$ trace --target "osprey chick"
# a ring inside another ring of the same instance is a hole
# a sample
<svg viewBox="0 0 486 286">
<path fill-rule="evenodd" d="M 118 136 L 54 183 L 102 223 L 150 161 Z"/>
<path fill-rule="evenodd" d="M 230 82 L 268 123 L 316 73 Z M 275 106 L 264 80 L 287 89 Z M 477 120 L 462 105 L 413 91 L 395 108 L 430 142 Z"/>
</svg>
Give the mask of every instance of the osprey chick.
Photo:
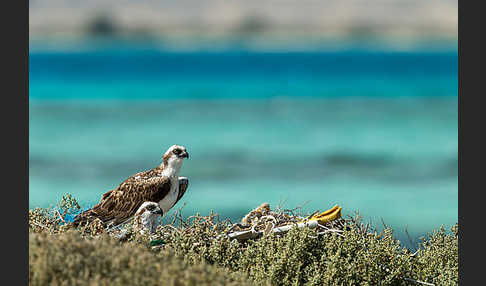
<svg viewBox="0 0 486 286">
<path fill-rule="evenodd" d="M 128 178 L 124 181 L 115 189 L 109 191 L 104 194 L 99 203 L 75 217 L 73 222 L 73 226 L 77 226 L 93 220 L 97 218 L 101 220 L 104 225 L 115 226 L 126 222 L 132 218 L 144 202 L 157 202 L 164 216 L 176 203 L 177 203 L 184 194 L 188 186 L 188 178 L 178 176 L 184 159 L 189 158 L 189 154 L 184 146 L 177 145 L 173 145 L 166 151 L 162 157 L 162 163 L 154 169 L 137 173 Z"/>
<path fill-rule="evenodd" d="M 154 233 L 156 229 L 157 225 L 157 218 L 164 213 L 158 204 L 159 203 L 151 202 L 144 202 L 137 211 L 135 215 L 135 221 L 134 223 L 137 230 L 143 235 L 147 230 L 149 233 Z"/>
</svg>

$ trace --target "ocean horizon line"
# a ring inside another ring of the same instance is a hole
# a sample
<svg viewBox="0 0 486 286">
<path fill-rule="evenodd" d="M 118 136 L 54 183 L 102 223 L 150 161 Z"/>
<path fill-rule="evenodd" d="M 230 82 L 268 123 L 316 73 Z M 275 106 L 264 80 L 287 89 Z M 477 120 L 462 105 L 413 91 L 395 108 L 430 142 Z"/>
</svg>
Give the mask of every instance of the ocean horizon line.
<svg viewBox="0 0 486 286">
<path fill-rule="evenodd" d="M 431 53 L 458 53 L 457 39 L 417 39 L 413 40 L 401 39 L 390 40 L 377 38 L 372 40 L 354 39 L 334 39 L 318 40 L 309 42 L 304 40 L 296 40 L 284 42 L 267 40 L 263 41 L 254 41 L 242 39 L 220 39 L 208 41 L 190 41 L 163 39 L 137 39 L 86 37 L 49 37 L 45 38 L 29 38 L 29 53 L 41 53 L 45 52 L 62 53 L 68 53 L 101 52 L 113 50 L 140 51 L 155 51 L 165 53 L 226 53 L 230 52 L 243 53 L 300 53 L 367 52 L 414 53 L 426 52 Z"/>
</svg>

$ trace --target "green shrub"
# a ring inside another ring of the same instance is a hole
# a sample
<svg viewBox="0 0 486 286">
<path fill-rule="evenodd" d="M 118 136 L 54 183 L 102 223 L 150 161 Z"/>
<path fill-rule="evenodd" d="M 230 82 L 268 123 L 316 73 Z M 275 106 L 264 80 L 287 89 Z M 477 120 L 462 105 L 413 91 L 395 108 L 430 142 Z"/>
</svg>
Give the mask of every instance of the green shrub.
<svg viewBox="0 0 486 286">
<path fill-rule="evenodd" d="M 72 230 L 61 234 L 51 235 L 46 233 L 30 234 L 29 239 L 29 277 L 30 285 L 183 285 L 253 285 L 244 273 L 238 273 L 230 272 L 224 269 L 204 262 L 192 263 L 176 258 L 170 251 L 154 252 L 141 244 L 130 242 L 123 244 L 108 235 L 104 234 L 94 239 L 85 239 L 77 232 Z"/>
<path fill-rule="evenodd" d="M 429 239 L 424 239 L 420 249 L 413 254 L 394 239 L 392 230 L 387 228 L 379 233 L 356 217 L 340 220 L 343 232 L 339 233 L 318 234 L 315 229 L 295 228 L 285 234 L 270 234 L 262 237 L 241 242 L 222 237 L 232 225 L 227 221 L 219 222 L 215 213 L 205 217 L 198 214 L 186 220 L 176 213 L 172 222 L 158 228 L 154 237 L 140 235 L 129 229 L 127 242 L 122 242 L 112 237 L 97 226 L 89 226 L 72 229 L 63 225 L 62 214 L 71 211 L 54 209 L 29 210 L 29 230 L 30 234 L 29 251 L 30 285 L 331 285 L 420 285 L 416 281 L 445 285 L 458 285 L 458 225 L 453 226 L 451 234 L 442 228 L 429 235 Z M 164 241 L 163 246 L 151 249 L 150 240 Z M 78 205 L 70 201 L 71 207 Z"/>
<path fill-rule="evenodd" d="M 437 285 L 458 285 L 458 226 L 457 224 L 451 228 L 452 234 L 447 234 L 443 226 L 439 231 L 435 231 L 429 235 L 429 240 L 423 239 L 422 246 L 423 250 L 420 251 L 420 255 L 417 256 L 414 265 L 414 270 L 417 276 L 417 280 L 428 282 Z"/>
</svg>

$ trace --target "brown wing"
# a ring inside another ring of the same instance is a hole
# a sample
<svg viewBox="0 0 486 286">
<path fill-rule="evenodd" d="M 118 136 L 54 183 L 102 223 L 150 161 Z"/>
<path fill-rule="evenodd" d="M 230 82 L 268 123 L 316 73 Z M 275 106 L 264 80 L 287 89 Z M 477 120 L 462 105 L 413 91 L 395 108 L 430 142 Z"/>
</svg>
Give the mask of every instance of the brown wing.
<svg viewBox="0 0 486 286">
<path fill-rule="evenodd" d="M 126 221 L 132 217 L 140 206 L 146 201 L 151 201 L 158 202 L 167 195 L 170 190 L 171 184 L 169 178 L 158 176 L 156 170 L 152 170 L 144 172 L 138 173 L 125 180 L 115 189 L 108 192 L 103 195 L 101 201 L 92 208 L 77 216 L 74 220 L 75 226 L 85 221 L 90 221 L 96 218 L 100 219 L 104 224 L 111 223 L 117 225 Z"/>
</svg>

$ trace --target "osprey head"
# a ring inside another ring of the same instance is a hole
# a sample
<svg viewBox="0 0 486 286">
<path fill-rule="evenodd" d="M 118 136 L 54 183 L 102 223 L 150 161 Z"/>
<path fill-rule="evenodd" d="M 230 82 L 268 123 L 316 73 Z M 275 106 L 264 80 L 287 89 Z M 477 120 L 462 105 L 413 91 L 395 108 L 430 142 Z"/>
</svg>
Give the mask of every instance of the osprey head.
<svg viewBox="0 0 486 286">
<path fill-rule="evenodd" d="M 184 146 L 176 145 L 172 145 L 165 153 L 162 158 L 162 160 L 165 166 L 181 166 L 183 161 L 185 158 L 189 158 L 189 154 Z"/>
<path fill-rule="evenodd" d="M 137 211 L 135 215 L 136 219 L 136 225 L 139 230 L 143 235 L 147 230 L 149 233 L 153 233 L 156 229 L 157 219 L 159 215 L 163 215 L 163 212 L 158 203 L 154 202 L 147 201 L 142 204 Z"/>
<path fill-rule="evenodd" d="M 148 202 L 144 202 L 139 208 L 136 213 L 136 215 L 147 217 L 151 216 L 156 217 L 158 216 L 156 215 L 161 215 L 164 213 L 163 212 L 158 203 L 154 202 L 150 202 L 146 201 Z"/>
</svg>

